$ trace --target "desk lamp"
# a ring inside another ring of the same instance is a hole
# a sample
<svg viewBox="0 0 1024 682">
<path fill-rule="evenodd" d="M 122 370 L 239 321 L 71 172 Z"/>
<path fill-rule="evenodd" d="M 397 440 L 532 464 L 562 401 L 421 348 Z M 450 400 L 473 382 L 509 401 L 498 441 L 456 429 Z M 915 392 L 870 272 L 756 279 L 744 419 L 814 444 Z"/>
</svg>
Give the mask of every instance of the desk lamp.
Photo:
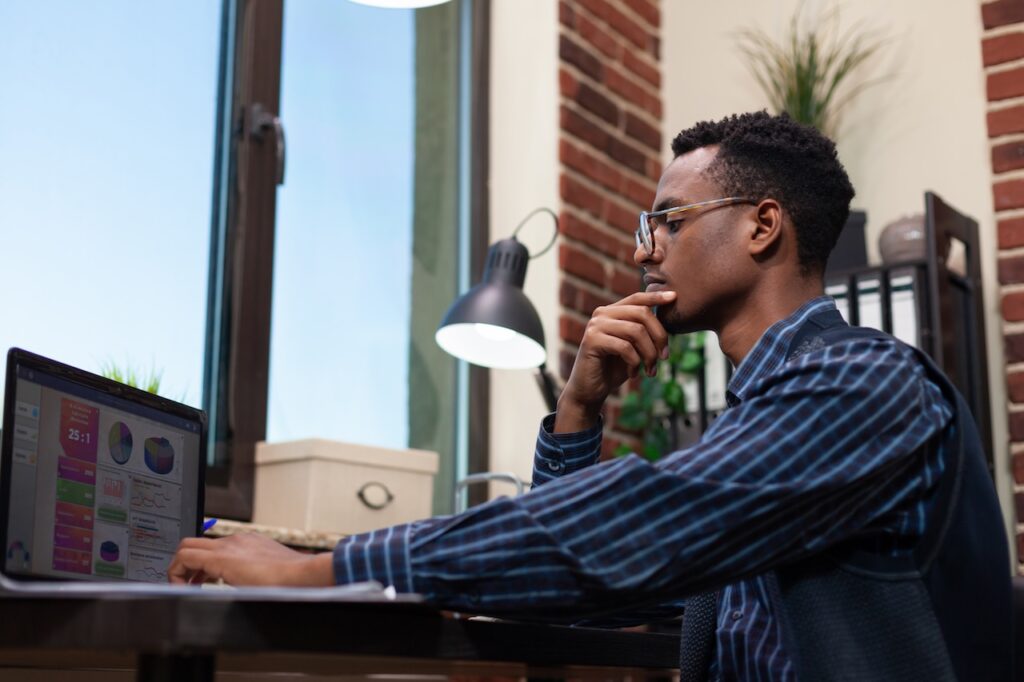
<svg viewBox="0 0 1024 682">
<path fill-rule="evenodd" d="M 522 290 L 529 260 L 545 253 L 554 245 L 558 232 L 558 220 L 554 211 L 540 207 L 527 215 L 514 230 L 512 236 L 495 242 L 489 249 L 482 281 L 454 301 L 441 322 L 435 336 L 438 346 L 453 356 L 479 366 L 506 369 L 538 368 L 537 381 L 549 410 L 554 412 L 557 401 L 557 391 L 554 380 L 545 367 L 546 354 L 543 328 L 536 310 Z M 554 235 L 546 247 L 532 256 L 516 238 L 516 234 L 529 219 L 542 212 L 549 214 L 554 222 Z"/>
</svg>

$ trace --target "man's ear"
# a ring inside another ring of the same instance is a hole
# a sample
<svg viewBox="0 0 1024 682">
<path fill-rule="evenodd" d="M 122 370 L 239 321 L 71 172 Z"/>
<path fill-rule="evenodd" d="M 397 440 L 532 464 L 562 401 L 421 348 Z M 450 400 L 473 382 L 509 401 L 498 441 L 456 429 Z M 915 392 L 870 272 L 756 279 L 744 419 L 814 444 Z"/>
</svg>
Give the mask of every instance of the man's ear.
<svg viewBox="0 0 1024 682">
<path fill-rule="evenodd" d="M 756 205 L 754 213 L 754 225 L 750 235 L 749 248 L 751 256 L 758 260 L 765 258 L 776 252 L 781 244 L 783 228 L 783 213 L 781 205 L 775 200 L 769 198 L 761 201 Z"/>
</svg>

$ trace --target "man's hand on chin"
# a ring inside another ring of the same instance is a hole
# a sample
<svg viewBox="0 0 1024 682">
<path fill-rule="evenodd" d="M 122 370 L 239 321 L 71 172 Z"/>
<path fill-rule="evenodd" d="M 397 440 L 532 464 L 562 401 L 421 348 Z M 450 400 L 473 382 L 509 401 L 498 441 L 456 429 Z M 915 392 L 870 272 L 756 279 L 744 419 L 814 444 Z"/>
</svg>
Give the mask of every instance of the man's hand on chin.
<svg viewBox="0 0 1024 682">
<path fill-rule="evenodd" d="M 335 585 L 332 553 L 306 554 L 289 549 L 271 539 L 251 533 L 243 533 L 221 538 L 187 538 L 182 541 L 168 569 L 169 582 L 176 584 L 202 583 L 221 580 L 231 585 L 319 587 Z"/>
</svg>

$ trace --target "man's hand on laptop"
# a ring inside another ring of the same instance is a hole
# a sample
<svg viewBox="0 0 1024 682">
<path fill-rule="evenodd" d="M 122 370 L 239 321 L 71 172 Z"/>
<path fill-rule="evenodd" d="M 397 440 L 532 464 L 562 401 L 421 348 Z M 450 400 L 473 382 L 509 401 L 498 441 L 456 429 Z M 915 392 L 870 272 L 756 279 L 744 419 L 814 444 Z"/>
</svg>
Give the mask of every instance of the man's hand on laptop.
<svg viewBox="0 0 1024 682">
<path fill-rule="evenodd" d="M 264 585 L 318 587 L 335 585 L 332 553 L 307 554 L 291 550 L 268 538 L 250 533 L 243 533 L 220 538 L 187 538 L 182 540 L 168 570 L 169 582 L 181 584 L 223 581 L 232 585 Z"/>
</svg>

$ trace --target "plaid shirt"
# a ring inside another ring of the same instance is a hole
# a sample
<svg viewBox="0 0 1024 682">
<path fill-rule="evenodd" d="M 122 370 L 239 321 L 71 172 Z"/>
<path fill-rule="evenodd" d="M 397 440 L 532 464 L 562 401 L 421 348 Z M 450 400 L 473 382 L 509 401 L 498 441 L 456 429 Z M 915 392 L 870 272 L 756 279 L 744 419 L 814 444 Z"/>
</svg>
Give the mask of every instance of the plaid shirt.
<svg viewBox="0 0 1024 682">
<path fill-rule="evenodd" d="M 761 574 L 848 540 L 878 553 L 907 553 L 921 535 L 933 485 L 942 471 L 941 434 L 953 412 L 910 349 L 894 339 L 858 339 L 829 346 L 801 348 L 787 356 L 794 334 L 811 315 L 835 308 L 831 298 L 820 296 L 767 330 L 738 368 L 728 386 L 728 408 L 696 444 L 653 463 L 633 455 L 600 463 L 601 425 L 580 433 L 552 435 L 553 415 L 542 422 L 535 455 L 533 491 L 516 499 L 500 498 L 456 516 L 438 517 L 343 539 L 334 552 L 336 574 L 339 583 L 373 579 L 423 596 L 448 609 L 573 622 L 604 617 L 647 619 L 676 614 L 686 595 L 720 588 L 716 656 L 709 674 L 713 678 L 783 680 L 795 678 Z"/>
</svg>

